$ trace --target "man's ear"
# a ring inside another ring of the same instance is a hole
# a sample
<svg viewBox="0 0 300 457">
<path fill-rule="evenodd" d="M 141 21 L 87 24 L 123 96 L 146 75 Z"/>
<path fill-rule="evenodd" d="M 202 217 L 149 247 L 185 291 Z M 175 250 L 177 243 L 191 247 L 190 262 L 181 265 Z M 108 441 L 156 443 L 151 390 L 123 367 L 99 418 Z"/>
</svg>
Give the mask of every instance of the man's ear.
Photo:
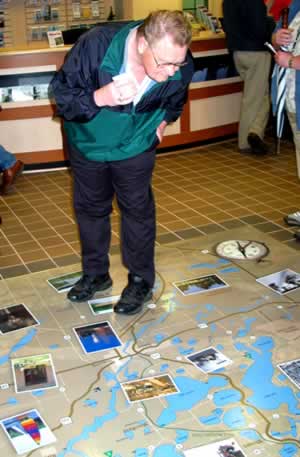
<svg viewBox="0 0 300 457">
<path fill-rule="evenodd" d="M 137 48 L 138 46 L 138 52 L 139 54 L 143 54 L 146 49 L 148 46 L 148 44 L 146 40 L 143 36 L 142 36 L 138 38 L 138 43 Z"/>
</svg>

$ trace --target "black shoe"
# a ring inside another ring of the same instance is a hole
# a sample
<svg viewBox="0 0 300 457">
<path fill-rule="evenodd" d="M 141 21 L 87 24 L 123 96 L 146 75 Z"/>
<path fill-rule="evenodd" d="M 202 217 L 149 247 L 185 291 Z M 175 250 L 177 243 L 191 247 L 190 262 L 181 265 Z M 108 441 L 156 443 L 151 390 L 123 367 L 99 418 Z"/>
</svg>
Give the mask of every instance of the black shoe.
<svg viewBox="0 0 300 457">
<path fill-rule="evenodd" d="M 83 302 L 88 300 L 92 298 L 97 291 L 104 291 L 112 287 L 112 281 L 108 273 L 103 275 L 93 278 L 85 274 L 77 282 L 68 293 L 67 296 L 68 299 L 74 302 Z"/>
<path fill-rule="evenodd" d="M 247 140 L 251 148 L 251 152 L 256 155 L 266 155 L 268 152 L 268 147 L 266 144 L 257 134 L 253 133 L 249 133 Z"/>
<path fill-rule="evenodd" d="M 294 236 L 295 239 L 300 242 L 300 231 L 299 231 L 295 233 Z"/>
<path fill-rule="evenodd" d="M 121 295 L 120 300 L 116 304 L 114 308 L 114 312 L 121 314 L 132 315 L 137 313 L 141 311 L 144 303 L 152 299 L 152 289 L 144 279 L 136 275 L 128 274 L 128 283 Z"/>
</svg>

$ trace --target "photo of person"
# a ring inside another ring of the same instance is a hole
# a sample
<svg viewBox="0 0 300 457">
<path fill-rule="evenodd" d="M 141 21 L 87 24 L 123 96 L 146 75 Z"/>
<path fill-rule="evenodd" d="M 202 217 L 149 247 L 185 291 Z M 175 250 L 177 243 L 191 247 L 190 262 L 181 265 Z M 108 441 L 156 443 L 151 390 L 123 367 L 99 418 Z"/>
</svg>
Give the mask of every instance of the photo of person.
<svg viewBox="0 0 300 457">
<path fill-rule="evenodd" d="M 281 295 L 284 295 L 291 292 L 300 289 L 300 274 L 290 269 L 286 269 L 263 277 L 258 278 L 256 281 L 265 286 L 271 289 L 275 292 Z"/>
<path fill-rule="evenodd" d="M 32 326 L 39 325 L 39 322 L 27 308 L 24 304 L 13 305 L 5 308 L 0 309 L 0 332 L 4 334 L 7 333 L 25 328 Z"/>
<path fill-rule="evenodd" d="M 231 360 L 219 351 L 212 347 L 210 347 L 198 352 L 190 355 L 186 357 L 189 361 L 193 363 L 196 367 L 202 371 L 202 372 L 207 373 L 213 372 L 222 368 L 223 368 L 232 363 L 232 360 Z"/>
<path fill-rule="evenodd" d="M 73 332 L 74 331 L 84 352 L 88 354 L 98 352 L 115 348 L 121 346 L 122 344 L 118 337 L 111 326 L 109 322 L 99 322 L 101 323 L 96 323 L 73 328 Z"/>
<path fill-rule="evenodd" d="M 211 274 L 213 275 L 209 275 L 177 282 L 172 284 L 185 296 L 194 294 L 207 292 L 209 291 L 227 288 L 230 286 L 218 276 L 215 274 Z"/>
</svg>

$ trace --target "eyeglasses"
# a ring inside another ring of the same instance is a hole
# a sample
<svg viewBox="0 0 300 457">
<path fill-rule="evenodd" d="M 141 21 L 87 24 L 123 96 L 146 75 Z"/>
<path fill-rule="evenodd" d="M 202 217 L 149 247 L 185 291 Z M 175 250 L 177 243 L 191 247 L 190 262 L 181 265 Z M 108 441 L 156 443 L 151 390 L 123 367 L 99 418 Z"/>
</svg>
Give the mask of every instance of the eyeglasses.
<svg viewBox="0 0 300 457">
<path fill-rule="evenodd" d="M 186 66 L 188 62 L 187 61 L 179 62 L 173 63 L 175 62 L 161 62 L 163 63 L 158 62 L 157 58 L 156 58 L 152 48 L 148 42 L 148 45 L 151 51 L 153 58 L 154 61 L 158 69 L 159 68 L 163 68 L 169 66 L 174 66 L 179 68 L 182 67 Z"/>
</svg>

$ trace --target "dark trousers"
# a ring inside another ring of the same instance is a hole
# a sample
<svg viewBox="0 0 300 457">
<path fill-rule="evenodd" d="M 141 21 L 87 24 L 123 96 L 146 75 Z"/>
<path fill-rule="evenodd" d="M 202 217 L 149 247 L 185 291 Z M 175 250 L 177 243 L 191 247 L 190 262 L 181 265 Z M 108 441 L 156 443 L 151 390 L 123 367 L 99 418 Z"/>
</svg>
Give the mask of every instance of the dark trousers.
<svg viewBox="0 0 300 457">
<path fill-rule="evenodd" d="M 83 272 L 91 276 L 97 276 L 107 273 L 109 269 L 109 250 L 111 235 L 110 215 L 112 211 L 112 201 L 115 194 L 121 215 L 121 249 L 123 262 L 130 273 L 140 275 L 152 288 L 155 277 L 154 263 L 155 223 L 155 207 L 151 184 L 151 179 L 155 161 L 155 150 L 148 151 L 131 158 L 119 161 L 99 162 L 87 160 L 69 144 L 69 153 L 74 182 L 74 207 L 79 229 L 81 243 Z"/>
</svg>

